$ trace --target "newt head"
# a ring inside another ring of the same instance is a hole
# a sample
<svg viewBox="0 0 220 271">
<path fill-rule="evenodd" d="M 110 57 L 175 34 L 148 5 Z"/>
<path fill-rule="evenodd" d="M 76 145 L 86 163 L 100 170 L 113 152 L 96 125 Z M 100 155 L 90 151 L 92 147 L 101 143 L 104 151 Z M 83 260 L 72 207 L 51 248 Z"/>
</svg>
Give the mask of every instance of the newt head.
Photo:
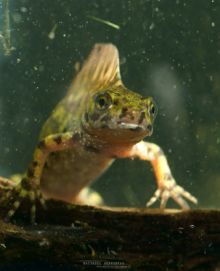
<svg viewBox="0 0 220 271">
<path fill-rule="evenodd" d="M 153 128 L 153 123 L 156 113 L 156 105 L 151 97 L 145 98 L 138 94 L 126 88 L 121 79 L 119 64 L 119 57 L 117 48 L 111 44 L 96 44 L 84 64 L 81 70 L 77 75 L 73 83 L 75 93 L 74 99 L 76 100 L 77 93 L 79 98 L 81 106 L 80 110 L 81 114 L 80 118 L 82 127 L 90 134 L 95 135 L 101 139 L 109 141 L 138 142 L 146 136 L 152 134 Z"/>
<path fill-rule="evenodd" d="M 96 93 L 88 99 L 86 109 L 82 119 L 82 124 L 89 133 L 95 134 L 103 137 L 103 139 L 108 138 L 114 141 L 120 140 L 127 141 L 138 141 L 142 139 L 146 136 L 151 135 L 153 131 L 153 124 L 156 113 L 156 105 L 151 97 L 145 98 L 134 92 L 129 90 L 123 86 L 116 86 L 118 87 L 113 87 L 106 90 L 102 90 Z"/>
</svg>

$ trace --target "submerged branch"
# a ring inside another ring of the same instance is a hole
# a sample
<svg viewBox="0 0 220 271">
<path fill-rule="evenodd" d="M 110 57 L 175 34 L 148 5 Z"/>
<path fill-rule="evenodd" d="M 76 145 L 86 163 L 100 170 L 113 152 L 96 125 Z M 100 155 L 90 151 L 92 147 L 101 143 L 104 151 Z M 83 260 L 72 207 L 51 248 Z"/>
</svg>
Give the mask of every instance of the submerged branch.
<svg viewBox="0 0 220 271">
<path fill-rule="evenodd" d="M 204 266 L 208 268 L 220 266 L 220 212 L 215 210 L 163 211 L 155 209 L 123 208 L 97 208 L 85 206 L 72 206 L 59 202 L 49 201 L 47 210 L 43 210 L 39 205 L 37 213 L 38 224 L 31 227 L 28 223 L 27 209 L 24 205 L 15 219 L 16 225 L 10 224 L 0 221 L 0 268 L 4 268 L 9 263 L 24 267 L 30 268 L 31 263 L 38 262 L 38 266 L 55 268 L 58 263 L 79 270 L 95 270 L 106 265 L 119 266 L 125 270 L 190 270 Z M 216 270 L 214 269 L 201 269 L 205 270 Z"/>
</svg>

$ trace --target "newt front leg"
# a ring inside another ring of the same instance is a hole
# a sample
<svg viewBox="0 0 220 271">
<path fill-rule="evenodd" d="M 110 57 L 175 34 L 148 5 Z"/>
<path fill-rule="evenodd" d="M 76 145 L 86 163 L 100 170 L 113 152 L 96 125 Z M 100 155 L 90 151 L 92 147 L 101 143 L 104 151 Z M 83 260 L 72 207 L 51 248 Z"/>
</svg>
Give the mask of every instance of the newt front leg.
<svg viewBox="0 0 220 271">
<path fill-rule="evenodd" d="M 197 199 L 188 192 L 178 185 L 173 177 L 166 158 L 162 150 L 158 145 L 142 141 L 135 145 L 131 150 L 128 155 L 130 157 L 138 157 L 142 160 L 146 160 L 150 161 L 153 167 L 156 177 L 158 188 L 150 200 L 146 204 L 147 207 L 151 206 L 157 199 L 161 198 L 160 208 L 165 208 L 168 200 L 170 197 L 183 209 L 188 209 L 189 206 L 184 197 L 195 204 L 197 204 Z"/>
<path fill-rule="evenodd" d="M 32 204 L 31 211 L 31 223 L 35 222 L 35 214 L 36 210 L 35 203 L 36 199 L 39 199 L 44 206 L 44 200 L 41 194 L 40 189 L 40 180 L 43 168 L 46 160 L 49 153 L 64 150 L 69 148 L 74 147 L 74 143 L 80 135 L 77 133 L 67 132 L 69 133 L 63 133 L 51 135 L 47 137 L 40 141 L 34 153 L 32 161 L 25 175 L 21 180 L 18 185 L 13 188 L 9 179 L 3 178 L 0 179 L 0 187 L 7 189 L 7 184 L 10 190 L 7 192 L 5 194 L 1 200 L 3 202 L 8 202 L 11 207 L 6 216 L 6 220 L 10 219 L 14 214 L 19 207 L 23 198 L 28 197 Z"/>
</svg>

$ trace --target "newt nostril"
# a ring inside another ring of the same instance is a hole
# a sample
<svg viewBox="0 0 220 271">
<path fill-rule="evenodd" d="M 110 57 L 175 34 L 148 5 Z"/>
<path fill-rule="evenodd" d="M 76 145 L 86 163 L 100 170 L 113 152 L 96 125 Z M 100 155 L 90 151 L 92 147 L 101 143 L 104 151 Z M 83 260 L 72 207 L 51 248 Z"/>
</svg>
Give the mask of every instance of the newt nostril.
<svg viewBox="0 0 220 271">
<path fill-rule="evenodd" d="M 143 121 L 145 117 L 145 112 L 141 112 L 140 116 L 138 120 L 138 124 L 141 124 Z"/>
<path fill-rule="evenodd" d="M 150 132 L 152 132 L 153 128 L 154 127 L 150 124 L 147 125 L 147 130 Z"/>
</svg>

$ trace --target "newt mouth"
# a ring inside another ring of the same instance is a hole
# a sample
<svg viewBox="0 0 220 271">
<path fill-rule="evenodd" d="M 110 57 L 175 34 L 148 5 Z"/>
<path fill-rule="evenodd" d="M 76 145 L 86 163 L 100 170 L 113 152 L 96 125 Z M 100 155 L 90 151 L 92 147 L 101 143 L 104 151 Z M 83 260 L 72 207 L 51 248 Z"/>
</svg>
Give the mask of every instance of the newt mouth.
<svg viewBox="0 0 220 271">
<path fill-rule="evenodd" d="M 150 124 L 146 126 L 138 124 L 132 123 L 128 123 L 122 122 L 118 124 L 118 127 L 123 129 L 127 129 L 131 131 L 147 131 L 149 134 L 150 135 L 152 134 L 153 130 L 152 124 L 151 126 Z"/>
</svg>

